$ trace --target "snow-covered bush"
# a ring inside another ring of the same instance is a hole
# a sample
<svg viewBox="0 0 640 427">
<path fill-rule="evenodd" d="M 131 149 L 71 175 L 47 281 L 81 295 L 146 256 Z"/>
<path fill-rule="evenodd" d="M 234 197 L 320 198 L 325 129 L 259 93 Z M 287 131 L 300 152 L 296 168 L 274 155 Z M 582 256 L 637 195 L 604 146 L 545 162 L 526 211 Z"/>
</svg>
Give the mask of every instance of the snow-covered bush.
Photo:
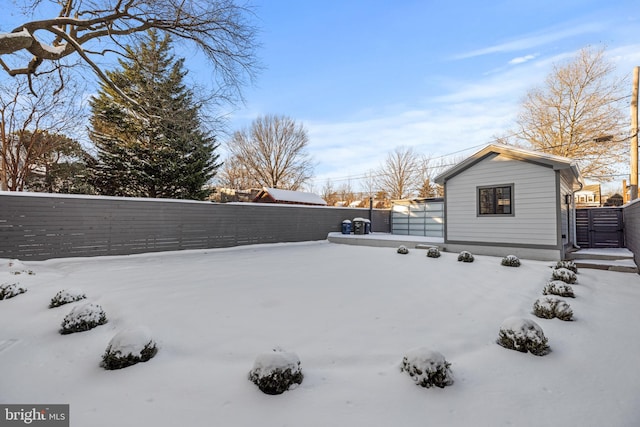
<svg viewBox="0 0 640 427">
<path fill-rule="evenodd" d="M 50 303 L 49 308 L 53 308 L 61 306 L 68 303 L 79 301 L 86 298 L 86 295 L 82 292 L 73 288 L 68 290 L 61 290 L 52 298 Z"/>
<path fill-rule="evenodd" d="M 398 247 L 397 252 L 397 253 L 402 254 L 407 254 L 409 253 L 409 249 L 406 246 L 402 245 Z"/>
<path fill-rule="evenodd" d="M 555 306 L 558 299 L 547 297 L 543 297 L 538 299 L 534 302 L 533 309 L 533 313 L 538 317 L 547 319 L 551 319 L 555 317 Z"/>
<path fill-rule="evenodd" d="M 544 335 L 542 328 L 538 324 L 531 320 L 517 317 L 511 317 L 502 322 L 497 343 L 503 347 L 523 352 L 530 352 L 535 355 L 540 356 L 547 355 L 550 351 L 547 338 Z"/>
<path fill-rule="evenodd" d="M 107 322 L 106 315 L 101 306 L 91 303 L 85 303 L 85 304 L 74 307 L 65 317 L 61 325 L 63 329 L 59 330 L 62 335 L 89 330 L 99 325 L 105 324 Z"/>
<path fill-rule="evenodd" d="M 427 251 L 427 257 L 436 258 L 440 257 L 442 255 L 437 247 L 429 247 Z"/>
<path fill-rule="evenodd" d="M 537 317 L 549 319 L 556 317 L 562 320 L 568 321 L 572 320 L 573 312 L 569 304 L 562 300 L 554 297 L 540 297 L 534 303 L 533 308 L 533 312 Z"/>
<path fill-rule="evenodd" d="M 110 370 L 120 369 L 142 362 L 146 362 L 155 356 L 158 350 L 156 343 L 147 329 L 143 327 L 138 327 L 121 331 L 114 336 L 110 341 L 102 358 L 101 366 L 105 369 Z"/>
<path fill-rule="evenodd" d="M 572 287 L 564 282 L 560 280 L 553 280 L 546 284 L 543 290 L 543 295 L 556 295 L 558 296 L 575 298 L 574 292 Z"/>
<path fill-rule="evenodd" d="M 501 265 L 503 266 L 514 267 L 518 267 L 522 264 L 521 263 L 518 257 L 514 255 L 508 255 L 503 258 L 502 257 Z"/>
<path fill-rule="evenodd" d="M 8 261 L 9 273 L 15 275 L 23 274 L 34 275 L 35 273 L 31 270 L 26 267 L 21 261 L 13 259 L 12 259 Z"/>
<path fill-rule="evenodd" d="M 282 394 L 292 386 L 302 383 L 303 377 L 301 369 L 299 357 L 294 353 L 276 349 L 271 352 L 258 355 L 249 374 L 249 380 L 256 384 L 261 391 L 267 394 L 273 395 Z"/>
<path fill-rule="evenodd" d="M 578 269 L 574 261 L 568 260 L 564 260 L 562 261 L 558 261 L 555 266 L 554 268 L 557 269 L 564 268 L 569 270 L 575 273 L 578 273 Z"/>
<path fill-rule="evenodd" d="M 569 304 L 562 300 L 558 300 L 554 307 L 555 316 L 559 319 L 565 321 L 573 321 L 573 312 Z"/>
<path fill-rule="evenodd" d="M 560 280 L 566 283 L 571 284 L 576 283 L 577 279 L 577 274 L 572 271 L 568 269 L 564 268 L 553 269 L 552 276 L 552 280 Z"/>
<path fill-rule="evenodd" d="M 2 283 L 0 286 L 0 300 L 8 299 L 14 297 L 27 291 L 27 289 L 19 285 L 19 283 Z"/>
<path fill-rule="evenodd" d="M 474 261 L 474 257 L 470 252 L 466 251 L 461 251 L 458 257 L 458 261 L 464 262 L 468 262 L 469 263 Z"/>
<path fill-rule="evenodd" d="M 444 356 L 438 352 L 423 347 L 407 352 L 402 361 L 401 371 L 407 372 L 417 385 L 427 388 L 435 386 L 441 388 L 453 384 L 453 380 L 452 373 L 450 369 L 451 364 L 445 360 Z"/>
</svg>

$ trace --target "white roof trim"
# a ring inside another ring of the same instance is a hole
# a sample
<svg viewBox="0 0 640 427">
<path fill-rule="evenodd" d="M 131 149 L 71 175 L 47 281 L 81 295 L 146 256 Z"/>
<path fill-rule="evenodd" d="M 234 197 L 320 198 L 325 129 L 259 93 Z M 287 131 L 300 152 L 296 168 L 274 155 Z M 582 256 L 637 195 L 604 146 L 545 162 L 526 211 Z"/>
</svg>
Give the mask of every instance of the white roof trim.
<svg viewBox="0 0 640 427">
<path fill-rule="evenodd" d="M 490 144 L 473 154 L 461 162 L 442 173 L 435 178 L 435 183 L 442 184 L 450 178 L 457 175 L 491 154 L 499 154 L 519 160 L 542 164 L 552 167 L 555 170 L 561 170 L 570 169 L 575 178 L 582 183 L 582 178 L 577 163 L 573 160 L 569 158 L 541 152 L 529 150 L 517 147 L 501 144 Z"/>
</svg>

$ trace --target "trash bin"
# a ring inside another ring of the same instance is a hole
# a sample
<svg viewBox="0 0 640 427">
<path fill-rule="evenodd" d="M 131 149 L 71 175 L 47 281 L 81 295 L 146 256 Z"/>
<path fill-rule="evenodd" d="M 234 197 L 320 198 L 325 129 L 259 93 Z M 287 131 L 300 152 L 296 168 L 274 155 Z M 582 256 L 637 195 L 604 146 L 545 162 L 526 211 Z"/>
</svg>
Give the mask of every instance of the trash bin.
<svg viewBox="0 0 640 427">
<path fill-rule="evenodd" d="M 351 232 L 351 221 L 349 220 L 344 220 L 342 223 L 342 234 L 350 234 Z"/>
<path fill-rule="evenodd" d="M 365 234 L 365 220 L 362 218 L 354 218 L 352 222 L 353 226 L 353 233 L 356 234 Z"/>
<path fill-rule="evenodd" d="M 366 234 L 370 234 L 371 232 L 371 222 L 369 219 L 365 219 L 364 226 L 365 230 L 364 233 Z"/>
</svg>

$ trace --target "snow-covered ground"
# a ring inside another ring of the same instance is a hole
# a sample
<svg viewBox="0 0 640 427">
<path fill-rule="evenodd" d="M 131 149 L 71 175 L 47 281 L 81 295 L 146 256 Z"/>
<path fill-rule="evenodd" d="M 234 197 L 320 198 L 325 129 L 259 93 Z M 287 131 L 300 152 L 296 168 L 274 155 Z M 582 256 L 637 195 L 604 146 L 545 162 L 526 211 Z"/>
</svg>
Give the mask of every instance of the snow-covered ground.
<svg viewBox="0 0 640 427">
<path fill-rule="evenodd" d="M 563 298 L 573 309 L 575 321 L 537 319 L 531 314 L 532 306 L 551 277 L 550 262 L 522 260 L 521 268 L 501 267 L 500 258 L 476 256 L 474 263 L 457 263 L 457 254 L 445 253 L 439 258 L 427 258 L 425 250 L 412 249 L 408 255 L 398 255 L 395 249 L 313 242 L 133 256 L 55 260 L 23 263 L 36 274 L 9 274 L 8 260 L 0 260 L 0 283 L 18 281 L 28 292 L 0 302 L 0 403 L 70 404 L 71 426 L 346 426 L 640 426 L 640 275 L 582 269 L 573 288 L 577 298 Z M 257 356 L 276 347 L 298 354 L 305 378 L 299 387 L 276 396 L 265 395 L 247 378 Z M 153 360 L 110 372 L 100 367 L 101 357 L 116 332 L 145 325 L 160 349 Z M 450 362 L 455 383 L 442 389 L 418 387 L 399 367 L 406 353 L 421 346 L 439 352 Z M 532 319 L 543 328 L 552 352 L 542 357 L 506 350 L 495 343 L 502 321 L 514 315 Z M 74 306 L 90 302 L 101 305 L 109 322 L 85 332 L 62 335 L 58 332 L 63 319 Z M 62 289 L 76 289 L 87 295 L 86 299 L 49 310 L 50 300 Z"/>
</svg>

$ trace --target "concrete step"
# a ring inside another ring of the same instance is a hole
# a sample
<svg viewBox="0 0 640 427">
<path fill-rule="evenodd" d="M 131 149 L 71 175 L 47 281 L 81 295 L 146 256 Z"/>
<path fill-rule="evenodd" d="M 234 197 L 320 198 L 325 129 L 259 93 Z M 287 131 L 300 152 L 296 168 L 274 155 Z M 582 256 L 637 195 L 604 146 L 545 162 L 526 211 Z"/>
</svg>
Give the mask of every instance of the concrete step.
<svg viewBox="0 0 640 427">
<path fill-rule="evenodd" d="M 604 248 L 602 249 L 581 249 L 567 254 L 567 259 L 573 260 L 578 268 L 588 268 L 605 270 L 634 273 L 638 274 L 639 270 L 634 260 L 634 256 L 632 252 L 625 248 Z"/>
</svg>

